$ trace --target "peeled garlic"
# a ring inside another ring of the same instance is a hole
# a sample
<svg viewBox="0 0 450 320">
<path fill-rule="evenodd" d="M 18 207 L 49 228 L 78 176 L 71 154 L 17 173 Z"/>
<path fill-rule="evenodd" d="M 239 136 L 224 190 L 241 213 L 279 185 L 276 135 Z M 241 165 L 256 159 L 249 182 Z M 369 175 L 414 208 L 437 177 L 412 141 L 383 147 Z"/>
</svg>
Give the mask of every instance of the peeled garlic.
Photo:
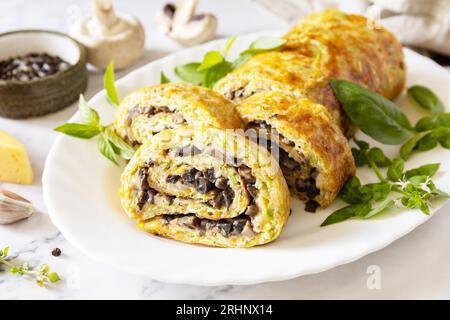
<svg viewBox="0 0 450 320">
<path fill-rule="evenodd" d="M 16 222 L 27 218 L 31 216 L 34 210 L 31 202 L 24 198 L 10 191 L 0 189 L 0 225 L 12 224 Z"/>
</svg>

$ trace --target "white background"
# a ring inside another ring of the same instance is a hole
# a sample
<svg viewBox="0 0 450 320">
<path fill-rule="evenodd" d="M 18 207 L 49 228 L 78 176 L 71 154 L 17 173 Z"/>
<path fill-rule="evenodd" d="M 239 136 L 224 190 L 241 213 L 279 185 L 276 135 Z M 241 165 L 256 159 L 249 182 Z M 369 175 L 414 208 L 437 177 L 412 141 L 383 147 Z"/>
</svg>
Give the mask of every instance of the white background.
<svg viewBox="0 0 450 320">
<path fill-rule="evenodd" d="M 201 287 L 182 285 L 171 285 L 123 273 L 105 265 L 99 264 L 87 258 L 69 244 L 52 224 L 47 215 L 41 192 L 41 176 L 47 153 L 55 136 L 51 129 L 67 120 L 77 110 L 75 105 L 53 115 L 29 120 L 12 120 L 0 119 L 0 128 L 13 134 L 25 143 L 28 149 L 36 177 L 33 186 L 0 185 L 27 197 L 34 203 L 38 211 L 30 219 L 11 226 L 0 226 L 0 246 L 11 246 L 12 255 L 19 261 L 29 261 L 35 265 L 47 262 L 57 271 L 64 280 L 48 289 L 40 288 L 30 281 L 2 272 L 0 276 L 0 299 L 32 298 L 37 299 L 97 298 L 146 299 L 240 299 L 248 298 L 263 299 L 313 299 L 320 298 L 331 299 L 360 298 L 364 299 L 417 298 L 450 298 L 450 247 L 449 236 L 450 232 L 449 205 L 440 210 L 430 221 L 382 251 L 370 255 L 358 261 L 320 274 L 307 276 L 283 282 L 246 286 Z M 0 32 L 26 28 L 52 29 L 66 32 L 72 15 L 88 13 L 88 0 L 15 0 L 0 2 Z M 250 0 L 202 0 L 199 10 L 212 12 L 217 15 L 219 22 L 218 37 L 264 30 L 286 28 L 286 24 Z M 147 35 L 147 50 L 139 66 L 183 48 L 158 33 L 154 19 L 155 14 L 164 1 L 150 0 L 115 0 L 115 8 L 138 16 L 144 24 Z M 101 73 L 92 73 L 86 95 L 88 99 L 102 88 Z M 369 270 L 374 264 L 380 272 L 381 289 L 368 288 Z M 51 250 L 56 247 L 60 247 L 63 253 L 59 258 L 52 257 Z M 126 73 L 132 69 L 122 72 L 119 77 Z"/>
</svg>

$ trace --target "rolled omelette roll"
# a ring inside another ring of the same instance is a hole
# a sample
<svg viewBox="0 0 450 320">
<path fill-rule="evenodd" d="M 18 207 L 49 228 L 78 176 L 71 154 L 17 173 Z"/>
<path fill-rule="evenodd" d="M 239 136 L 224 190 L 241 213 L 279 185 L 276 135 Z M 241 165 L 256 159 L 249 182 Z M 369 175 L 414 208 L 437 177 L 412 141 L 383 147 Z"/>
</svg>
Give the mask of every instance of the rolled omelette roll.
<svg viewBox="0 0 450 320">
<path fill-rule="evenodd" d="M 335 199 L 342 187 L 349 177 L 354 175 L 356 170 L 351 150 L 346 139 L 340 130 L 333 122 L 329 113 L 325 107 L 306 98 L 301 98 L 275 91 L 256 94 L 240 103 L 237 108 L 248 128 L 247 133 L 252 139 L 269 149 L 278 160 L 292 195 L 306 201 L 306 211 L 314 212 L 318 206 L 326 207 Z"/>
<path fill-rule="evenodd" d="M 267 243 L 277 238 L 286 222 L 290 212 L 290 199 L 287 185 L 277 162 L 267 150 L 232 130 L 199 127 L 166 130 L 154 136 L 140 147 L 122 174 L 120 195 L 122 206 L 131 218 L 138 221 L 138 226 L 145 231 L 184 242 L 223 247 L 249 247 Z"/>
<path fill-rule="evenodd" d="M 335 122 L 347 137 L 351 137 L 356 130 L 343 111 L 329 84 L 330 79 L 344 79 L 355 82 L 392 99 L 401 93 L 405 83 L 406 71 L 402 49 L 395 36 L 385 29 L 374 25 L 364 17 L 356 15 L 346 14 L 336 10 L 329 10 L 308 16 L 297 25 L 284 37 L 288 43 L 280 50 L 257 55 L 218 82 L 213 88 L 235 102 L 241 101 L 258 92 L 276 90 L 304 95 L 314 101 L 327 107 Z"/>
<path fill-rule="evenodd" d="M 233 103 L 226 99 L 221 95 L 213 90 L 184 83 L 169 83 L 142 88 L 128 95 L 117 108 L 115 126 L 116 132 L 126 141 L 134 145 L 140 145 L 162 130 L 190 126 L 208 126 L 225 129 L 241 128 L 241 121 Z"/>
</svg>

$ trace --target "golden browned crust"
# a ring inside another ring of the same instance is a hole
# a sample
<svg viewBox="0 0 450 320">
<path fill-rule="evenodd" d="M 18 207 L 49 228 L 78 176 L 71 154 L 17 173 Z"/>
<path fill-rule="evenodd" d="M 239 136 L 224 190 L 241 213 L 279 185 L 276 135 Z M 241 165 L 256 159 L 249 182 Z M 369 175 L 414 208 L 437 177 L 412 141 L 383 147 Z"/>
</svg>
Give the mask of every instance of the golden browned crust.
<svg viewBox="0 0 450 320">
<path fill-rule="evenodd" d="M 261 54 L 256 56 L 217 83 L 214 89 L 238 102 L 255 93 L 263 91 L 278 90 L 285 92 L 289 91 L 297 95 L 301 93 L 315 102 L 326 106 L 333 118 L 347 137 L 351 137 L 354 132 L 354 128 L 344 113 L 329 84 L 330 79 L 345 79 L 355 82 L 381 94 L 390 99 L 395 98 L 402 90 L 405 84 L 406 73 L 403 54 L 401 46 L 393 35 L 388 31 L 382 28 L 372 28 L 372 24 L 365 17 L 354 15 L 346 14 L 336 10 L 329 10 L 311 15 L 292 28 L 290 32 L 283 37 L 288 41 L 281 51 Z"/>
<path fill-rule="evenodd" d="M 348 142 L 339 129 L 332 121 L 327 109 L 320 104 L 316 104 L 306 98 L 301 98 L 275 91 L 270 92 L 258 93 L 240 103 L 237 108 L 246 123 L 257 121 L 264 121 L 286 138 L 295 143 L 295 149 L 304 156 L 311 166 L 317 169 L 319 174 L 315 180 L 320 193 L 315 200 L 323 207 L 328 206 L 336 197 L 347 179 L 354 174 L 356 170 L 354 160 Z M 291 186 L 291 193 L 297 195 L 296 187 Z"/>
<path fill-rule="evenodd" d="M 242 123 L 233 103 L 215 91 L 205 88 L 185 83 L 170 83 L 147 87 L 136 90 L 125 98 L 117 109 L 115 125 L 116 130 L 121 137 L 131 142 L 143 143 L 157 133 L 165 129 L 169 129 L 184 126 L 200 126 L 213 127 L 227 129 L 234 129 L 242 127 Z M 153 107 L 157 110 L 161 108 L 167 108 L 171 111 L 154 114 L 135 114 L 132 119 L 129 112 L 138 107 Z"/>
</svg>

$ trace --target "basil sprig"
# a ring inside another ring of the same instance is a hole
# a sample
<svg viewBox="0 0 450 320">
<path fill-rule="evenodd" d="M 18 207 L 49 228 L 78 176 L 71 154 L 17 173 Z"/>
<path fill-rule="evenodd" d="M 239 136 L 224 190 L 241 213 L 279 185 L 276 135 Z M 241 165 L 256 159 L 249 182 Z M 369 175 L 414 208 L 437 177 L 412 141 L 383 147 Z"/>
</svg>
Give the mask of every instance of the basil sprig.
<svg viewBox="0 0 450 320">
<path fill-rule="evenodd" d="M 423 86 L 412 86 L 408 91 L 408 96 L 420 106 L 432 114 L 419 120 L 413 129 L 408 119 L 393 102 L 378 94 L 349 81 L 341 80 L 331 80 L 330 84 L 337 98 L 341 103 L 346 114 L 362 131 L 374 139 L 384 144 L 396 145 L 404 143 L 400 150 L 400 155 L 403 159 L 407 159 L 415 152 L 421 152 L 431 150 L 439 144 L 445 148 L 450 149 L 450 113 L 444 113 L 444 107 L 440 99 L 429 89 Z M 354 152 L 356 162 L 363 161 L 359 152 Z"/>
<path fill-rule="evenodd" d="M 104 126 L 101 124 L 98 112 L 89 106 L 82 95 L 80 95 L 79 104 L 79 110 L 81 121 L 81 123 L 67 123 L 57 127 L 53 130 L 78 138 L 85 139 L 90 139 L 99 136 L 98 143 L 98 149 L 100 153 L 115 164 L 118 165 L 118 158 L 119 156 L 127 160 L 131 159 L 135 151 L 133 147 L 126 142 L 114 132 L 112 124 Z M 114 68 L 112 63 L 109 64 L 104 77 L 108 100 L 116 106 L 119 102 L 114 81 Z"/>
<path fill-rule="evenodd" d="M 249 59 L 255 55 L 261 53 L 279 49 L 287 42 L 283 39 L 272 37 L 261 37 L 252 42 L 248 49 L 241 53 L 239 57 L 233 61 L 228 61 L 227 58 L 229 51 L 236 39 L 235 36 L 228 40 L 222 53 L 217 50 L 210 51 L 205 54 L 201 62 L 193 62 L 182 65 L 175 68 L 175 74 L 182 80 L 196 85 L 200 85 L 211 89 L 217 82 L 229 73 L 243 64 Z"/>
<path fill-rule="evenodd" d="M 394 103 L 380 95 L 349 81 L 341 80 L 331 80 L 330 84 L 337 98 L 342 105 L 345 112 L 352 122 L 358 126 L 362 131 L 374 139 L 384 144 L 397 145 L 403 142 L 413 134 L 413 128 L 408 119 L 395 105 Z"/>
<path fill-rule="evenodd" d="M 367 160 L 379 178 L 379 182 L 362 185 L 358 177 L 351 177 L 344 186 L 339 195 L 342 200 L 349 205 L 332 213 L 320 226 L 325 226 L 344 221 L 351 218 L 368 219 L 373 217 L 381 213 L 394 206 L 412 209 L 418 208 L 425 214 L 430 214 L 430 204 L 432 200 L 441 197 L 449 197 L 449 195 L 438 189 L 431 179 L 439 169 L 440 164 L 429 164 L 405 171 L 404 168 L 405 164 L 403 159 L 397 158 L 392 161 L 389 159 L 390 164 L 388 168 L 386 176 L 382 175 L 380 170 L 374 159 L 367 155 Z M 358 141 L 358 146 L 368 155 L 368 150 L 372 150 L 366 142 Z M 400 195 L 395 198 L 394 194 Z"/>
<path fill-rule="evenodd" d="M 108 100 L 112 105 L 116 106 L 120 103 L 115 85 L 114 64 L 112 61 L 108 64 L 104 76 L 104 87 L 106 91 Z"/>
</svg>

